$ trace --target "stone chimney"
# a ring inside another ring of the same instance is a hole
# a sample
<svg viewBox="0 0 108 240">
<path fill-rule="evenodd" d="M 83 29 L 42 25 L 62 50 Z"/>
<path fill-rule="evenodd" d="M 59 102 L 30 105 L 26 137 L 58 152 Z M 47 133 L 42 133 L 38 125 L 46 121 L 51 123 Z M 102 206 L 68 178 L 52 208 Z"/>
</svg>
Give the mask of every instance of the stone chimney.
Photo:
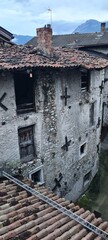
<svg viewBox="0 0 108 240">
<path fill-rule="evenodd" d="M 43 52 L 44 52 L 45 55 L 51 56 L 52 54 L 53 49 L 52 46 L 52 29 L 50 24 L 49 24 L 47 25 L 46 25 L 42 28 L 37 28 L 37 48 L 41 50 Z"/>
<path fill-rule="evenodd" d="M 101 33 L 104 33 L 105 31 L 106 24 L 107 23 L 103 22 L 101 24 Z"/>
</svg>

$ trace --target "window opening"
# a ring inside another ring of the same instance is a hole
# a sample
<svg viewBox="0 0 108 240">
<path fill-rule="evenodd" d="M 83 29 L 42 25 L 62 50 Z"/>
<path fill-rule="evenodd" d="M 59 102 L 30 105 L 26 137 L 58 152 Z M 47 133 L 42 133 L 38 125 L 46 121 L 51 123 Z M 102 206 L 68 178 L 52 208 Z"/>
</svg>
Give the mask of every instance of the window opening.
<svg viewBox="0 0 108 240">
<path fill-rule="evenodd" d="M 34 143 L 33 128 L 35 126 L 32 126 L 28 127 L 22 128 L 18 130 L 19 142 L 20 153 L 20 157 L 22 161 L 23 162 L 27 162 L 33 160 L 34 156 Z"/>
<path fill-rule="evenodd" d="M 91 177 L 91 171 L 87 173 L 84 177 L 84 183 L 86 183 L 90 181 Z"/>
<path fill-rule="evenodd" d="M 40 184 L 40 185 L 44 183 L 43 169 L 43 165 L 39 166 L 41 167 L 38 167 L 32 171 L 30 172 L 29 173 L 29 179 L 30 177 L 33 181 L 34 182 Z"/>
<path fill-rule="evenodd" d="M 84 92 L 88 91 L 89 89 L 90 76 L 89 71 L 81 71 L 81 91 Z"/>
<path fill-rule="evenodd" d="M 85 143 L 81 145 L 80 148 L 80 158 L 81 158 L 86 154 L 87 148 L 87 144 Z"/>
<path fill-rule="evenodd" d="M 32 175 L 32 179 L 35 183 L 40 182 L 41 174 L 41 170 L 38 171 L 33 174 Z"/>
<path fill-rule="evenodd" d="M 93 126 L 94 124 L 94 103 L 92 103 L 90 107 L 90 126 Z"/>
<path fill-rule="evenodd" d="M 86 147 L 86 143 L 85 142 L 82 146 L 81 144 L 80 150 L 80 154 L 84 154 L 85 152 Z"/>
<path fill-rule="evenodd" d="M 16 72 L 14 76 L 15 86 L 16 102 L 17 108 L 17 112 L 19 113 L 26 112 L 30 111 L 35 110 L 34 99 L 34 83 L 33 79 L 30 74 L 27 74 L 29 73 L 22 71 L 24 72 L 19 71 L 21 72 Z"/>
</svg>

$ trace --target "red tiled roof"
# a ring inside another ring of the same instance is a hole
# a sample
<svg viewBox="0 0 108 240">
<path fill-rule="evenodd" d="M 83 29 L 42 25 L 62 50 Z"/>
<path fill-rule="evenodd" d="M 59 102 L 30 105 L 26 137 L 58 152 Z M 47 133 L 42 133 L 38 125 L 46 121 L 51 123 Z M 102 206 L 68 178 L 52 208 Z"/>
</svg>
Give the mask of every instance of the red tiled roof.
<svg viewBox="0 0 108 240">
<path fill-rule="evenodd" d="M 37 49 L 32 46 L 13 46 L 9 47 L 5 46 L 0 48 L 0 70 L 10 70 L 27 68 L 46 67 L 59 68 L 72 67 L 83 67 L 89 69 L 101 69 L 107 66 L 108 66 L 108 60 L 91 55 L 83 51 L 75 50 L 76 49 L 59 48 L 55 48 L 54 51 L 53 57 L 48 57 L 44 55 Z"/>
<path fill-rule="evenodd" d="M 7 180 L 3 180 L 5 181 L 0 182 L 0 240 L 43 240 L 86 240 L 101 240 L 101 238 L 97 236 L 92 232 L 88 232 L 83 226 L 76 222 L 57 210 L 50 206 L 46 203 L 34 196 L 32 196 L 24 190 L 15 184 Z M 106 221 L 103 222 L 101 218 L 96 218 L 94 214 L 89 211 L 85 211 L 84 209 L 74 205 L 74 203 L 71 203 L 63 198 L 60 198 L 50 191 L 48 191 L 45 187 L 41 186 L 35 185 L 28 180 L 25 181 L 25 183 L 32 186 L 32 187 L 68 209 L 69 209 L 89 222 L 100 228 L 108 233 L 108 222 Z"/>
</svg>

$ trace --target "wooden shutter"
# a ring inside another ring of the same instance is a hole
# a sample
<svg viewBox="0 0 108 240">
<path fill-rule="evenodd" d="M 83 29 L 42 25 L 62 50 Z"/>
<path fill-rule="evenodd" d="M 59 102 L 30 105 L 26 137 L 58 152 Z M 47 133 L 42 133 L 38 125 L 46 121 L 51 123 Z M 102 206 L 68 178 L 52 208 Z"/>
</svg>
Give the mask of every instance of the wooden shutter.
<svg viewBox="0 0 108 240">
<path fill-rule="evenodd" d="M 19 130 L 19 141 L 20 153 L 20 157 L 24 163 L 25 162 L 32 160 L 34 156 L 34 145 L 33 130 L 33 126 L 29 126 L 31 127 L 24 128 Z"/>
</svg>

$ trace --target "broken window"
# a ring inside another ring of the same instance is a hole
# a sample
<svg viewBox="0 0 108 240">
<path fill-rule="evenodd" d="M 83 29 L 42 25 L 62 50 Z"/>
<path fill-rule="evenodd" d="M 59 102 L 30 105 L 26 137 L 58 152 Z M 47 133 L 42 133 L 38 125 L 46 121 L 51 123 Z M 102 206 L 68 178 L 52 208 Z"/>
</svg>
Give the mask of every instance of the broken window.
<svg viewBox="0 0 108 240">
<path fill-rule="evenodd" d="M 94 103 L 92 103 L 90 107 L 90 126 L 93 126 L 94 124 Z"/>
<path fill-rule="evenodd" d="M 34 97 L 34 83 L 33 78 L 31 73 L 28 73 L 23 71 L 20 71 L 16 72 L 14 76 L 15 86 L 16 102 L 17 108 L 17 112 L 20 113 L 31 111 L 35 110 Z"/>
<path fill-rule="evenodd" d="M 34 126 L 32 126 L 28 127 L 22 128 L 18 130 L 19 142 L 20 153 L 20 157 L 23 162 L 27 162 L 33 159 L 34 157 L 34 141 L 33 130 Z"/>
<path fill-rule="evenodd" d="M 81 91 L 83 92 L 87 92 L 89 89 L 90 75 L 89 71 L 81 71 Z"/>
</svg>

